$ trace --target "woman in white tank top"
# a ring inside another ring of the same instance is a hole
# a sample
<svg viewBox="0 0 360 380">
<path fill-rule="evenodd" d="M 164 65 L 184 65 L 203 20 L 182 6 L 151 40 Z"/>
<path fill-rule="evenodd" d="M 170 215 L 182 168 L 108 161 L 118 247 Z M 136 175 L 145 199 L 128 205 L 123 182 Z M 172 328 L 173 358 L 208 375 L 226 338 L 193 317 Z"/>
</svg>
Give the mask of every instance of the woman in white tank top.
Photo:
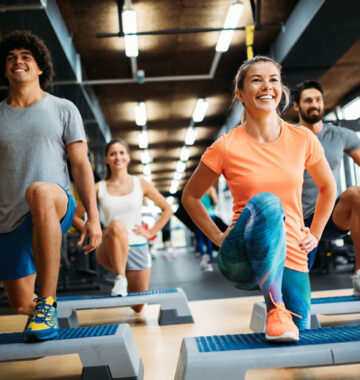
<svg viewBox="0 0 360 380">
<path fill-rule="evenodd" d="M 129 148 L 125 141 L 118 139 L 114 139 L 105 146 L 105 162 L 107 166 L 107 179 L 96 183 L 97 198 L 103 212 L 105 228 L 102 242 L 96 253 L 98 262 L 104 267 L 115 274 L 114 286 L 111 292 L 111 296 L 126 296 L 128 292 L 147 291 L 150 277 L 150 257 L 147 243 L 166 223 L 172 214 L 172 210 L 166 200 L 153 185 L 142 178 L 130 175 L 127 170 L 130 159 Z M 144 196 L 150 199 L 161 209 L 162 213 L 152 228 L 148 229 L 143 228 L 141 224 L 141 209 Z M 142 310 L 143 305 L 137 305 L 132 308 L 138 312 Z"/>
</svg>

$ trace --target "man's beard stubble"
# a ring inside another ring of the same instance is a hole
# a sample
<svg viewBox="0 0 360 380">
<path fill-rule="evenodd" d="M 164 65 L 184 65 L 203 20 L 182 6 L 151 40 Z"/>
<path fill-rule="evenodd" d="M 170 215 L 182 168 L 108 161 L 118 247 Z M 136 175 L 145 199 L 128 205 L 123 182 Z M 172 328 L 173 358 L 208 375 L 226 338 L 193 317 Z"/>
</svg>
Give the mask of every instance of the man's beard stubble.
<svg viewBox="0 0 360 380">
<path fill-rule="evenodd" d="M 324 108 L 319 114 L 315 115 L 308 115 L 303 112 L 302 108 L 299 107 L 299 112 L 303 120 L 308 123 L 313 124 L 317 123 L 318 122 L 323 119 L 324 113 Z M 310 112 L 313 110 L 318 110 L 314 108 L 309 110 Z"/>
</svg>

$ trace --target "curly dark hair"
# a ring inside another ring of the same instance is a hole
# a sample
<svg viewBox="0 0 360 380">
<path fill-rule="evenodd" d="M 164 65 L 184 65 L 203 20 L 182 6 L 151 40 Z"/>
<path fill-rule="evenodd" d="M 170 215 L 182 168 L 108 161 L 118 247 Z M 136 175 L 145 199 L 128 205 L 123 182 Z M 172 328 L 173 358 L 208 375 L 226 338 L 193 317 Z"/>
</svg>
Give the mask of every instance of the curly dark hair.
<svg viewBox="0 0 360 380">
<path fill-rule="evenodd" d="M 14 49 L 26 49 L 31 52 L 38 66 L 43 72 L 39 78 L 41 88 L 45 90 L 49 82 L 53 79 L 54 73 L 53 65 L 51 55 L 43 40 L 41 39 L 30 31 L 26 30 L 17 30 L 4 37 L 0 44 L 0 73 L 2 73 L 0 77 L 0 83 L 8 85 L 8 81 L 4 74 L 5 74 L 5 68 L 6 58 L 9 52 Z"/>
</svg>

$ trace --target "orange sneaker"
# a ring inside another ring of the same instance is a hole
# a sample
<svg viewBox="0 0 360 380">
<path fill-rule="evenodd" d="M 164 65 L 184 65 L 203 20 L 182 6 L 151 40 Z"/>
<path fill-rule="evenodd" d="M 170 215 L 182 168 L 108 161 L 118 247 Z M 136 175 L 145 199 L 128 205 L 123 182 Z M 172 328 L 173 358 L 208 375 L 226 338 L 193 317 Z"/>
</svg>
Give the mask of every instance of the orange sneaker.
<svg viewBox="0 0 360 380">
<path fill-rule="evenodd" d="M 277 343 L 289 343 L 294 342 L 299 340 L 299 331 L 292 318 L 292 315 L 302 318 L 302 317 L 286 309 L 284 303 L 275 303 L 271 294 L 269 293 L 270 298 L 274 305 L 274 307 L 267 313 L 265 333 L 265 337 L 267 341 Z"/>
</svg>

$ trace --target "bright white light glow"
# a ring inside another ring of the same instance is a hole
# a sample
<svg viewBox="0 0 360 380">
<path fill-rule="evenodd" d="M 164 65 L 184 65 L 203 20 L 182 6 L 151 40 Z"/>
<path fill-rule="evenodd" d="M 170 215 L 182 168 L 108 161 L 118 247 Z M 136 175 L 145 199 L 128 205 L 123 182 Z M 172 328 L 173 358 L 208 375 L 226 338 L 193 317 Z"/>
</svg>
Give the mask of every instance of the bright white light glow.
<svg viewBox="0 0 360 380">
<path fill-rule="evenodd" d="M 144 179 L 149 182 L 152 182 L 152 178 L 151 175 L 149 176 L 144 176 Z"/>
<path fill-rule="evenodd" d="M 135 106 L 134 111 L 135 109 L 135 121 L 138 126 L 145 126 L 147 122 L 146 109 L 145 103 L 144 102 L 140 102 Z"/>
<path fill-rule="evenodd" d="M 124 36 L 125 48 L 125 53 L 127 57 L 137 57 L 138 55 L 138 51 L 137 36 L 135 35 L 126 35 Z"/>
<path fill-rule="evenodd" d="M 208 103 L 205 99 L 201 98 L 200 97 L 197 101 L 192 117 L 194 122 L 201 122 L 204 118 L 208 107 Z"/>
<path fill-rule="evenodd" d="M 193 145 L 195 141 L 197 134 L 197 130 L 195 128 L 191 127 L 190 126 L 187 130 L 187 132 L 185 138 L 185 144 L 188 145 Z"/>
<path fill-rule="evenodd" d="M 146 149 L 148 146 L 148 136 L 147 131 L 143 131 L 138 134 L 138 140 L 139 148 L 144 149 Z"/>
<path fill-rule="evenodd" d="M 171 185 L 171 187 L 176 188 L 178 188 L 179 184 L 179 181 L 174 179 L 173 178 Z"/>
<path fill-rule="evenodd" d="M 175 194 L 177 190 L 177 188 L 172 187 L 171 186 L 169 190 L 170 194 Z"/>
<path fill-rule="evenodd" d="M 229 9 L 225 20 L 223 28 L 235 28 L 237 25 L 243 9 L 243 3 L 233 3 Z M 234 31 L 232 30 L 222 30 L 219 37 L 216 47 L 216 51 L 223 52 L 227 51 L 230 45 Z"/>
<path fill-rule="evenodd" d="M 170 196 L 166 198 L 167 202 L 171 205 L 174 204 L 176 199 L 174 198 L 176 197 Z"/>
<path fill-rule="evenodd" d="M 145 149 L 147 150 L 144 150 L 141 154 L 141 162 L 145 165 L 150 163 L 151 161 L 151 157 L 149 151 L 149 150 Z"/>
<path fill-rule="evenodd" d="M 125 52 L 126 56 L 131 57 L 138 57 L 138 52 L 137 35 L 125 35 L 131 33 L 136 33 L 137 29 L 136 14 L 134 10 L 127 9 L 122 12 L 122 19 L 123 29 L 125 36 L 124 35 L 125 48 Z"/>
<path fill-rule="evenodd" d="M 143 170 L 143 174 L 146 176 L 151 176 L 151 168 L 150 164 L 146 164 L 145 166 L 144 164 Z"/>
<path fill-rule="evenodd" d="M 182 177 L 183 173 L 175 172 L 174 175 L 174 179 L 176 180 L 180 180 Z"/>
<path fill-rule="evenodd" d="M 183 161 L 187 161 L 189 157 L 190 153 L 189 149 L 184 145 L 181 150 L 180 157 L 181 160 Z"/>
<path fill-rule="evenodd" d="M 134 10 L 132 9 L 127 9 L 122 12 L 122 21 L 124 34 L 135 33 L 137 32 L 137 27 L 136 14 Z"/>
<path fill-rule="evenodd" d="M 342 111 L 343 111 L 343 115 L 346 120 L 355 120 L 359 118 L 360 116 L 360 97 L 357 97 L 350 102 L 343 106 Z"/>
<path fill-rule="evenodd" d="M 185 171 L 186 165 L 185 163 L 180 160 L 179 160 L 176 167 L 176 171 L 180 173 L 183 173 Z"/>
</svg>

